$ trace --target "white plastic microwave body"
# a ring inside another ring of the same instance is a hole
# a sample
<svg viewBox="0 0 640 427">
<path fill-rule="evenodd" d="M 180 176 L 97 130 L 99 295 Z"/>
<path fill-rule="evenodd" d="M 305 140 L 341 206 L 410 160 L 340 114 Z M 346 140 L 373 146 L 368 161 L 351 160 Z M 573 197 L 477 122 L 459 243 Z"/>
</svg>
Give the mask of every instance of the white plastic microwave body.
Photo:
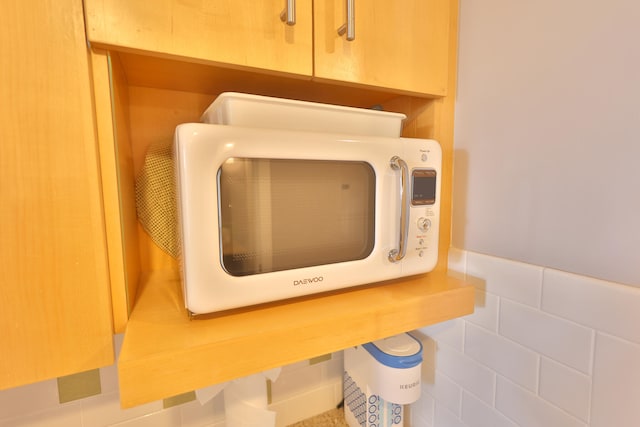
<svg viewBox="0 0 640 427">
<path fill-rule="evenodd" d="M 174 150 L 177 186 L 182 279 L 186 307 L 192 314 L 201 314 L 353 286 L 427 272 L 433 269 L 437 263 L 440 201 L 441 151 L 439 144 L 433 140 L 266 129 L 195 123 L 177 126 Z"/>
</svg>

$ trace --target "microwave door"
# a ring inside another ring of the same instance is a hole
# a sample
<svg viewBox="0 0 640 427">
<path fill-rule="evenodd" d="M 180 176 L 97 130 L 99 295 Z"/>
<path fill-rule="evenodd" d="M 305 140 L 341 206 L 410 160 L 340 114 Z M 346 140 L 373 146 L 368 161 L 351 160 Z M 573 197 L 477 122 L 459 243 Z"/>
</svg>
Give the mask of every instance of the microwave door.
<svg viewBox="0 0 640 427">
<path fill-rule="evenodd" d="M 233 276 L 244 276 L 363 259 L 373 252 L 375 239 L 375 173 L 369 163 L 356 161 L 237 158 L 230 158 L 223 163 L 218 175 L 222 265 L 227 273 Z"/>
<path fill-rule="evenodd" d="M 246 162 L 246 159 L 238 159 L 230 158 L 223 165 L 219 178 L 219 184 L 221 197 L 220 201 L 221 233 L 221 245 L 222 263 L 226 271 L 235 276 L 242 276 L 251 272 L 272 271 L 272 257 L 265 255 L 272 253 L 272 211 L 263 207 L 271 205 L 270 165 L 267 161 Z"/>
</svg>

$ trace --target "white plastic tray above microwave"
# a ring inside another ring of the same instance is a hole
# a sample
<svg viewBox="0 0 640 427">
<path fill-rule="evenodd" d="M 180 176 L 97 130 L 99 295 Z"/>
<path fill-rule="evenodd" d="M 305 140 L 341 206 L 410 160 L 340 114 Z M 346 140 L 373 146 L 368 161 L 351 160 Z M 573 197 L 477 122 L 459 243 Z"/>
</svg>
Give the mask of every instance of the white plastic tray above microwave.
<svg viewBox="0 0 640 427">
<path fill-rule="evenodd" d="M 231 92 L 226 92 L 219 95 L 203 114 L 201 121 L 205 123 L 248 127 L 351 134 L 358 135 L 389 137 L 400 137 L 402 129 L 402 121 L 406 118 L 405 114 L 368 109 L 332 105 L 310 102 Z"/>
</svg>

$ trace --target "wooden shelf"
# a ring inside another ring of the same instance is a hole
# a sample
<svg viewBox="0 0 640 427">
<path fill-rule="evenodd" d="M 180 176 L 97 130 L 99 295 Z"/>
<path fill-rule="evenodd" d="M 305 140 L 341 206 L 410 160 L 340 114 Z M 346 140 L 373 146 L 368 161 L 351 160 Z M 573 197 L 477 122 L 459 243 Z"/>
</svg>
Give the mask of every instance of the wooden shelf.
<svg viewBox="0 0 640 427">
<path fill-rule="evenodd" d="M 121 404 L 125 408 L 153 401 L 342 349 L 472 313 L 474 304 L 474 287 L 442 271 L 340 291 L 273 303 L 190 319 L 184 307 L 179 278 L 175 272 L 154 272 L 142 280 L 137 301 L 128 323 L 118 364 Z"/>
</svg>

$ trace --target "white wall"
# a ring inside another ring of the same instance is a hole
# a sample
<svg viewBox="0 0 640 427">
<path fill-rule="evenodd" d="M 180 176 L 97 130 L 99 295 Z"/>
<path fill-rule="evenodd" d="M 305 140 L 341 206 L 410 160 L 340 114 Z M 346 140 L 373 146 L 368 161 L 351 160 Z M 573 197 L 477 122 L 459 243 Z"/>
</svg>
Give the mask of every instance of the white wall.
<svg viewBox="0 0 640 427">
<path fill-rule="evenodd" d="M 607 2 L 576 0 L 515 1 L 511 0 L 461 0 L 459 55 L 459 77 L 455 137 L 453 246 L 468 250 L 526 262 L 640 287 L 640 4 L 635 0 L 612 0 Z"/>
<path fill-rule="evenodd" d="M 449 266 L 476 286 L 475 314 L 424 329 L 426 355 L 423 398 L 411 408 L 419 426 L 448 427 L 599 427 L 640 425 L 640 167 L 640 4 L 634 0 L 589 1 L 567 0 L 510 1 L 504 0 L 460 0 L 459 78 L 455 133 L 453 231 Z"/>
</svg>

